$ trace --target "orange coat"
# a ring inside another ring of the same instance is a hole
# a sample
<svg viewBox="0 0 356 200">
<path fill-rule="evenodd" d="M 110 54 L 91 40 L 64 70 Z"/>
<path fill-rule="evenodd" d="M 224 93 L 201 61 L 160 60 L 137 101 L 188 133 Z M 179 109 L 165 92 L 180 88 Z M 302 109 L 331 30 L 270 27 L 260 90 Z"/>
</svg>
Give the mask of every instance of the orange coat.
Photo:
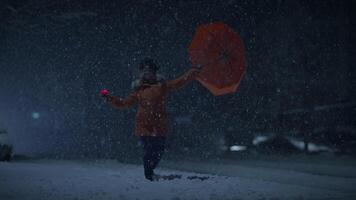
<svg viewBox="0 0 356 200">
<path fill-rule="evenodd" d="M 197 74 L 195 70 L 191 69 L 179 78 L 162 83 L 151 85 L 143 85 L 138 89 L 130 93 L 127 97 L 123 99 L 108 95 L 108 102 L 113 106 L 117 108 L 126 108 L 138 103 L 138 111 L 136 115 L 135 136 L 166 136 L 168 132 L 168 118 L 165 106 L 166 96 L 167 98 L 168 93 L 178 88 L 183 86 L 187 83 L 195 78 Z"/>
</svg>

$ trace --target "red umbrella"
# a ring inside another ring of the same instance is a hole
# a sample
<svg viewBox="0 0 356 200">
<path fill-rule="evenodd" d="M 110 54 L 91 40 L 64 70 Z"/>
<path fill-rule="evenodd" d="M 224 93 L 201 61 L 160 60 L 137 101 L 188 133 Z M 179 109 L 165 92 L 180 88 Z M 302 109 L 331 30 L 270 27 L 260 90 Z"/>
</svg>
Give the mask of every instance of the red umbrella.
<svg viewBox="0 0 356 200">
<path fill-rule="evenodd" d="M 193 65 L 202 67 L 202 68 L 197 80 L 215 95 L 221 95 L 234 92 L 236 91 L 243 76 L 246 70 L 245 50 L 243 42 L 237 33 L 233 31 L 230 27 L 221 22 L 216 22 L 199 26 L 192 41 L 188 50 L 189 50 L 190 59 Z"/>
</svg>

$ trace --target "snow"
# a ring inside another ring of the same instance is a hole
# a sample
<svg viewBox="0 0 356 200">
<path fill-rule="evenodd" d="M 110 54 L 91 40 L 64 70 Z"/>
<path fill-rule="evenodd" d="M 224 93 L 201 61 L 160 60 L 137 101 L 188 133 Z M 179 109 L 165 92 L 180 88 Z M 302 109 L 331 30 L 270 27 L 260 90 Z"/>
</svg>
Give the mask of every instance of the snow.
<svg viewBox="0 0 356 200">
<path fill-rule="evenodd" d="M 142 166 L 138 165 L 118 163 L 112 160 L 86 161 L 30 160 L 5 163 L 0 163 L 0 200 L 25 199 L 72 199 L 148 199 L 170 199 L 174 200 L 183 199 L 282 199 L 351 199 L 356 196 L 352 188 L 356 181 L 356 176 L 340 177 L 324 175 L 316 175 L 279 168 L 272 168 L 242 164 L 238 166 L 226 163 L 217 167 L 211 164 L 187 162 L 163 162 L 163 166 L 175 165 L 179 168 L 189 168 L 194 171 L 209 171 L 214 174 L 227 174 L 225 175 L 217 175 L 194 173 L 181 170 L 173 170 L 166 168 L 157 169 L 158 174 L 181 174 L 184 178 L 167 181 L 150 182 L 144 179 L 142 171 Z M 202 181 L 198 179 L 192 180 L 187 179 L 188 176 L 209 176 L 209 179 Z M 340 187 L 334 187 L 336 183 Z"/>
</svg>

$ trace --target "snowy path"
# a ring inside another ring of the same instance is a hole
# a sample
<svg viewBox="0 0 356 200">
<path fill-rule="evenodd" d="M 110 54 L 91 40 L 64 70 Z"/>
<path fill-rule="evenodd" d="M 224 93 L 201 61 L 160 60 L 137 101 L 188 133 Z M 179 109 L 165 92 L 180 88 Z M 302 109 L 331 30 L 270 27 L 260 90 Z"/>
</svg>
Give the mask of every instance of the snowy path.
<svg viewBox="0 0 356 200">
<path fill-rule="evenodd" d="M 266 181 L 250 178 L 219 176 L 204 174 L 198 174 L 181 171 L 169 170 L 162 169 L 157 172 L 160 174 L 182 174 L 183 178 L 170 181 L 149 182 L 143 179 L 142 170 L 142 166 L 117 163 L 113 161 L 87 162 L 41 160 L 43 161 L 28 161 L 24 162 L 0 163 L 0 200 L 6 200 L 19 199 L 24 200 L 59 199 L 64 200 L 68 199 L 72 200 L 87 199 L 148 199 L 170 199 L 174 200 L 183 199 L 214 199 L 218 200 L 227 199 L 318 199 L 351 199 L 356 196 L 350 192 L 323 188 L 315 188 L 301 185 L 287 184 L 271 181 Z M 195 175 L 200 176 L 209 176 L 209 180 L 188 180 L 186 177 Z M 328 177 L 324 176 L 322 181 L 327 181 Z M 355 184 L 355 178 L 348 179 Z"/>
<path fill-rule="evenodd" d="M 260 180 L 291 185 L 297 185 L 307 187 L 317 188 L 325 190 L 333 190 L 346 193 L 355 193 L 356 177 L 356 167 L 351 165 L 332 165 L 331 163 L 327 164 L 305 163 L 303 164 L 283 162 L 267 162 L 253 161 L 253 163 L 249 163 L 248 161 L 243 161 L 227 162 L 221 161 L 216 164 L 212 164 L 201 162 L 190 162 L 182 161 L 178 163 L 164 160 L 162 164 L 167 167 L 186 171 L 184 170 L 205 173 L 210 173 L 224 176 L 246 178 L 256 180 Z"/>
</svg>

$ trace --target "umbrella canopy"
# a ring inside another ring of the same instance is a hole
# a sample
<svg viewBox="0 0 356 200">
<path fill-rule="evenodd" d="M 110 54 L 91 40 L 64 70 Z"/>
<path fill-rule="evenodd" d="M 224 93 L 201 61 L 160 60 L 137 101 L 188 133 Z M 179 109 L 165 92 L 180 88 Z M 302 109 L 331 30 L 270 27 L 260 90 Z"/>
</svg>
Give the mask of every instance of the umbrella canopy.
<svg viewBox="0 0 356 200">
<path fill-rule="evenodd" d="M 201 71 L 197 79 L 204 86 L 215 95 L 221 95 L 234 92 L 236 91 L 243 76 L 246 70 L 245 50 L 243 42 L 237 33 L 233 31 L 230 27 L 221 22 L 216 22 L 199 26 L 188 49 L 189 53 L 190 59 L 194 67 L 202 67 Z"/>
</svg>

